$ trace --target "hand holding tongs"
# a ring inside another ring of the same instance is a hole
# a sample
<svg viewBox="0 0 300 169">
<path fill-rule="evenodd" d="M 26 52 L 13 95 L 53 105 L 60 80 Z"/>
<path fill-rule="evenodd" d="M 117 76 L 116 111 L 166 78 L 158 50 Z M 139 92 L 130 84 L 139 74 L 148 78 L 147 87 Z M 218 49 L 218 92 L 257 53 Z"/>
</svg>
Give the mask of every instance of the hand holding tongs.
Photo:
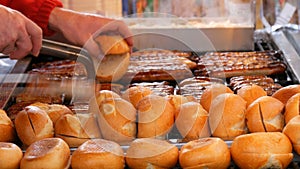
<svg viewBox="0 0 300 169">
<path fill-rule="evenodd" d="M 82 63 L 85 67 L 87 72 L 88 78 L 89 79 L 95 79 L 95 71 L 93 61 L 91 57 L 88 52 L 84 49 L 83 48 L 67 44 L 54 41 L 50 40 L 43 39 L 42 43 L 42 47 L 40 53 L 41 54 L 49 55 L 52 56 L 56 57 L 61 58 L 72 60 L 76 60 Z"/>
</svg>

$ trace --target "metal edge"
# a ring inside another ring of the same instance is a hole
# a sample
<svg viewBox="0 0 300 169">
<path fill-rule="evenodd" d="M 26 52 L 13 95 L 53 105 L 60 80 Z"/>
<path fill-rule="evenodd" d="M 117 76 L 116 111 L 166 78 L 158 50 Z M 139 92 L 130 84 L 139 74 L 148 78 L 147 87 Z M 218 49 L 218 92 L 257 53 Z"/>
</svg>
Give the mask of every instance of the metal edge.
<svg viewBox="0 0 300 169">
<path fill-rule="evenodd" d="M 0 109 L 5 109 L 12 95 L 16 88 L 19 83 L 25 81 L 25 79 L 28 77 L 23 75 L 26 75 L 24 74 L 31 62 L 32 58 L 31 56 L 28 56 L 24 58 L 19 60 L 18 60 L 14 67 L 10 72 L 10 73 L 5 76 L 2 84 L 0 84 Z"/>
<path fill-rule="evenodd" d="M 284 58 L 288 64 L 288 65 L 291 70 L 292 75 L 293 77 L 294 83 L 299 83 L 300 77 L 300 71 L 299 67 L 300 63 L 300 57 L 299 55 L 284 33 L 281 29 L 280 31 L 270 33 L 273 40 L 279 49 L 283 52 L 284 56 Z"/>
</svg>

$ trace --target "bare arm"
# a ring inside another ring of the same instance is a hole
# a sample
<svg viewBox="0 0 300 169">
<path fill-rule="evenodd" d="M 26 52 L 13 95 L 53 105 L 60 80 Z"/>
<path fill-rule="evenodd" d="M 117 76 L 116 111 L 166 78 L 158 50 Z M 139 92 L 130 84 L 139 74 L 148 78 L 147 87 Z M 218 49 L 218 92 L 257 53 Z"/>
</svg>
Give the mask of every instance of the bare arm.
<svg viewBox="0 0 300 169">
<path fill-rule="evenodd" d="M 116 20 L 100 16 L 99 15 L 87 14 L 77 12 L 61 8 L 55 8 L 50 15 L 49 22 L 49 28 L 57 32 L 62 35 L 64 39 L 75 45 L 84 46 L 92 55 L 96 56 L 100 53 L 99 48 L 97 44 L 93 39 L 101 33 L 106 32 L 113 32 L 122 35 L 127 42 L 130 47 L 133 45 L 132 35 L 126 24 L 120 20 Z"/>
</svg>

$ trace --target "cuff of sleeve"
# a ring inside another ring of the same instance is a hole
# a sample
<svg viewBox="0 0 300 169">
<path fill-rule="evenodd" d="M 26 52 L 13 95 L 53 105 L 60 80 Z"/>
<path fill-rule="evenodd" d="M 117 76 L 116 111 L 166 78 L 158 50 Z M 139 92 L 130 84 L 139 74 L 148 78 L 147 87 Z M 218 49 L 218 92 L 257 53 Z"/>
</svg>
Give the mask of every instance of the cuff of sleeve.
<svg viewBox="0 0 300 169">
<path fill-rule="evenodd" d="M 39 10 L 38 15 L 36 17 L 35 22 L 40 26 L 43 31 L 43 33 L 45 36 L 49 36 L 54 34 L 55 32 L 51 30 L 48 28 L 49 18 L 52 11 L 55 7 L 63 7 L 62 3 L 60 1 L 52 0 L 46 0 L 42 6 Z"/>
</svg>

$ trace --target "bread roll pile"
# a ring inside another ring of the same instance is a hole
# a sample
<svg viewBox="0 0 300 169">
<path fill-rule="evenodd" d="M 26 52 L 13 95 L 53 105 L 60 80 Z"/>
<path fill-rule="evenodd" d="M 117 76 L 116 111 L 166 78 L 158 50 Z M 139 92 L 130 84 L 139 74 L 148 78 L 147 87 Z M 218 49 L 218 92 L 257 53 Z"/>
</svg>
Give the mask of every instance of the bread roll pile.
<svg viewBox="0 0 300 169">
<path fill-rule="evenodd" d="M 232 93 L 225 87 L 220 85 L 226 92 L 220 92 L 221 89 L 217 89 L 219 94 L 211 95 L 211 103 L 208 111 L 203 108 L 201 104 L 182 96 L 169 96 L 165 97 L 152 94 L 151 90 L 138 88 L 130 89 L 132 93 L 139 93 L 134 98 L 128 101 L 124 99 L 127 94 L 120 95 L 110 91 L 100 91 L 91 103 L 89 113 L 83 114 L 75 114 L 63 105 L 50 105 L 42 103 L 36 103 L 28 106 L 18 113 L 14 123 L 8 118 L 5 112 L 0 111 L 0 129 L 11 134 L 1 135 L 9 142 L 14 141 L 14 129 L 27 152 L 34 151 L 31 147 L 37 147 L 47 145 L 49 149 L 58 145 L 64 145 L 62 149 L 69 149 L 69 147 L 76 147 L 78 151 L 78 158 L 87 158 L 86 163 L 76 163 L 75 155 L 73 162 L 74 168 L 88 166 L 92 163 L 99 165 L 94 160 L 100 163 L 99 166 L 115 163 L 119 167 L 140 165 L 164 167 L 180 165 L 182 167 L 198 167 L 203 166 L 217 168 L 228 167 L 230 159 L 230 153 L 234 162 L 239 168 L 278 166 L 285 169 L 293 157 L 292 148 L 296 153 L 300 153 L 298 141 L 300 137 L 299 131 L 300 118 L 299 103 L 300 105 L 299 93 L 290 96 L 286 104 L 272 96 L 267 96 L 255 86 L 240 89 L 241 91 L 236 94 Z M 180 150 L 175 145 L 164 140 L 171 130 L 176 127 L 184 142 Z M 119 153 L 112 153 L 118 157 L 114 158 L 109 155 L 109 159 L 121 159 L 117 162 L 107 161 L 102 153 L 109 152 L 111 147 Z M 11 162 L 21 167 L 27 163 L 29 155 L 24 155 L 22 162 Z M 232 140 L 232 146 L 229 152 L 225 140 Z M 55 157 L 62 152 L 61 156 L 69 156 L 65 151 L 55 153 L 54 159 L 59 160 Z M 288 88 L 293 92 L 297 86 L 282 88 L 286 93 Z M 129 145 L 128 151 L 123 152 L 122 145 Z M 80 155 L 87 152 L 94 155 L 84 157 Z M 63 166 L 65 162 L 61 162 L 58 166 Z M 255 153 L 248 152 L 255 149 Z M 7 146 L 15 149 L 13 145 Z M 151 154 L 157 152 L 158 156 Z M 70 158 L 62 158 L 65 161 Z M 53 139 L 55 141 L 44 141 Z M 209 154 L 214 156 L 203 156 Z"/>
</svg>

